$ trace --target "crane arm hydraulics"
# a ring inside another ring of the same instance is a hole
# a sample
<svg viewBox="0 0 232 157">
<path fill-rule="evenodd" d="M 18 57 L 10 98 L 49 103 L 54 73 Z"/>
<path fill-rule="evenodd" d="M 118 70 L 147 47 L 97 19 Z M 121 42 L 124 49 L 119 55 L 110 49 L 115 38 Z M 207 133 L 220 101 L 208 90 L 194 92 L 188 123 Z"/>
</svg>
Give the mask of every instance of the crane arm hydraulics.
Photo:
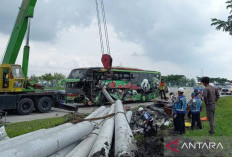
<svg viewBox="0 0 232 157">
<path fill-rule="evenodd" d="M 15 64 L 19 51 L 21 46 L 28 27 L 28 24 L 29 18 L 33 18 L 34 10 L 37 0 L 23 0 L 20 9 L 19 7 L 19 12 L 16 21 L 7 46 L 4 57 L 3 56 L 2 64 Z M 25 56 L 29 56 L 29 46 L 27 43 L 24 49 L 24 54 L 25 52 L 28 53 L 23 55 Z M 29 58 L 27 57 L 22 61 L 26 63 L 22 63 L 27 65 L 25 66 L 28 66 L 28 61 L 29 60 L 25 61 L 24 60 Z"/>
</svg>

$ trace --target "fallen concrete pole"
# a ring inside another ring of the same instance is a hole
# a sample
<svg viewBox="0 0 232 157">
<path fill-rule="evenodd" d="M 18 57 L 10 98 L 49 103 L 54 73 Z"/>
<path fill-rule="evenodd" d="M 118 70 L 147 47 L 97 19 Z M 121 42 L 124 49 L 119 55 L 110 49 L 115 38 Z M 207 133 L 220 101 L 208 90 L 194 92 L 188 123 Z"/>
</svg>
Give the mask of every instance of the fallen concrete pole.
<svg viewBox="0 0 232 157">
<path fill-rule="evenodd" d="M 20 144 L 31 140 L 42 136 L 48 134 L 55 132 L 56 132 L 61 129 L 69 127 L 73 125 L 72 123 L 66 123 L 61 125 L 60 125 L 56 127 L 48 129 L 42 129 L 32 132 L 13 138 L 3 141 L 0 142 L 0 151 L 5 150 L 3 149 L 8 149 L 12 147 L 14 147 Z M 96 117 L 107 109 L 106 108 L 104 105 L 96 110 L 91 114 L 87 117 L 85 118 L 91 118 Z M 100 121 L 95 121 L 98 122 Z"/>
<path fill-rule="evenodd" d="M 58 132 L 50 134 L 45 135 L 37 139 L 34 139 L 23 144 L 10 149 L 4 150 L 0 152 L 0 156 L 7 156 L 28 157 L 34 157 L 32 156 L 41 157 L 48 156 L 63 148 L 64 148 L 77 141 L 83 138 L 92 132 L 92 131 L 94 127 L 92 123 L 88 121 L 84 121 L 84 122 L 79 123 L 70 127 L 66 128 L 63 129 Z M 104 111 L 106 107 L 101 107 L 102 109 L 99 108 L 90 115 L 88 117 L 95 117 L 92 115 L 98 115 Z"/>
<path fill-rule="evenodd" d="M 49 156 L 50 157 L 64 157 L 76 147 L 80 142 L 78 142 L 80 141 L 76 142 L 60 150 Z"/>
<path fill-rule="evenodd" d="M 126 117 L 129 124 L 130 124 L 130 123 L 132 116 L 132 111 L 127 111 L 126 113 Z"/>
<path fill-rule="evenodd" d="M 114 101 L 107 91 L 105 85 L 102 89 L 102 92 L 103 94 L 110 103 L 110 104 L 114 104 L 115 101 Z"/>
<path fill-rule="evenodd" d="M 94 128 L 96 129 L 85 139 L 72 150 L 66 157 L 86 157 L 88 156 L 95 141 L 97 137 L 99 132 L 102 125 L 101 124 L 98 128 Z M 108 114 L 110 110 L 110 108 L 108 108 L 103 112 L 103 116 Z M 100 124 L 103 120 L 97 120 L 93 122 L 96 124 Z"/>
<path fill-rule="evenodd" d="M 74 125 L 71 123 L 67 123 L 53 128 L 47 129 L 42 129 L 29 133 L 13 138 L 3 141 L 0 142 L 0 151 L 4 151 L 3 150 L 12 148 L 22 144 L 26 142 L 30 141 L 34 139 L 40 138 L 40 137 L 45 135 L 48 134 L 55 133 L 63 129 Z"/>
<path fill-rule="evenodd" d="M 122 102 L 119 100 L 117 100 L 115 104 L 115 114 L 116 112 L 115 119 L 115 153 L 114 151 L 115 157 L 118 157 L 125 156 L 130 157 L 134 157 L 137 151 L 137 150 L 133 136 L 132 132 L 127 121 L 126 117 L 124 113 Z"/>
<path fill-rule="evenodd" d="M 106 108 L 108 109 L 105 109 L 102 113 L 97 116 L 97 117 L 101 117 L 105 116 L 109 113 L 110 109 L 111 108 Z M 101 119 L 97 120 L 91 121 L 92 124 L 97 126 L 104 121 L 104 119 Z"/>
<path fill-rule="evenodd" d="M 104 106 L 102 106 L 100 107 L 88 116 L 84 119 L 87 119 L 97 117 L 99 116 L 99 114 L 106 110 L 106 107 Z"/>
<path fill-rule="evenodd" d="M 99 133 L 91 150 L 89 154 L 89 157 L 94 157 L 101 156 L 108 157 L 109 153 L 112 143 L 113 134 L 114 130 L 114 116 L 106 119 Z M 115 104 L 112 104 L 110 109 L 109 114 L 110 114 L 114 113 L 115 109 Z"/>
<path fill-rule="evenodd" d="M 88 134 L 88 137 L 79 144 L 70 152 L 68 154 L 66 157 L 86 157 L 88 156 L 95 141 L 97 137 L 100 130 L 100 127 L 99 129 L 95 129 L 89 136 Z"/>
<path fill-rule="evenodd" d="M 85 121 L 77 124 L 71 127 L 69 127 L 65 129 L 63 129 L 56 133 L 50 134 L 40 137 L 40 138 L 29 141 L 10 149 L 5 150 L 0 152 L 0 156 L 15 157 L 13 156 L 22 157 L 32 157 L 34 156 L 39 157 L 43 157 L 48 156 L 61 149 L 83 138 L 92 132 L 93 128 L 94 128 L 90 121 L 89 122 Z"/>
</svg>

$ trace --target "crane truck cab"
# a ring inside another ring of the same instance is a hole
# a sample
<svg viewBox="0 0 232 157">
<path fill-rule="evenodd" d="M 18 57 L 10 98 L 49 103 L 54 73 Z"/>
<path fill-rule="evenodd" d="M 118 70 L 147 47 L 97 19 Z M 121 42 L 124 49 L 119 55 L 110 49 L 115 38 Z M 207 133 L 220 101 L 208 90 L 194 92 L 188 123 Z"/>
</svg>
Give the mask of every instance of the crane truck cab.
<svg viewBox="0 0 232 157">
<path fill-rule="evenodd" d="M 0 69 L 0 91 L 3 92 L 22 92 L 25 79 L 20 65 L 12 64 L 1 64 Z"/>
</svg>

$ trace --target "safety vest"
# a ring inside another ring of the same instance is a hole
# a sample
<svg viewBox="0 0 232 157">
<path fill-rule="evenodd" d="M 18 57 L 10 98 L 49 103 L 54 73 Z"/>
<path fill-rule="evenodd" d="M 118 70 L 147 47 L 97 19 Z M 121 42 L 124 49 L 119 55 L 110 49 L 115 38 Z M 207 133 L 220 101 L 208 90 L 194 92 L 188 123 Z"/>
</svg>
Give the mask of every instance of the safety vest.
<svg viewBox="0 0 232 157">
<path fill-rule="evenodd" d="M 186 98 L 184 95 L 182 95 L 178 97 L 178 102 L 176 104 L 176 112 L 178 113 L 182 113 L 182 114 L 186 113 L 186 109 L 187 105 Z"/>
<path fill-rule="evenodd" d="M 200 108 L 202 103 L 200 99 L 198 98 L 193 98 L 191 105 L 191 111 L 194 115 L 194 113 L 199 113 L 200 112 Z"/>
<path fill-rule="evenodd" d="M 146 121 L 148 118 L 149 121 L 153 121 L 153 119 L 150 115 L 149 113 L 148 115 L 148 113 L 144 111 L 144 113 L 142 115 L 143 120 Z"/>
<path fill-rule="evenodd" d="M 161 90 L 165 90 L 166 88 L 166 84 L 164 83 L 160 83 L 159 86 L 160 91 Z"/>
</svg>

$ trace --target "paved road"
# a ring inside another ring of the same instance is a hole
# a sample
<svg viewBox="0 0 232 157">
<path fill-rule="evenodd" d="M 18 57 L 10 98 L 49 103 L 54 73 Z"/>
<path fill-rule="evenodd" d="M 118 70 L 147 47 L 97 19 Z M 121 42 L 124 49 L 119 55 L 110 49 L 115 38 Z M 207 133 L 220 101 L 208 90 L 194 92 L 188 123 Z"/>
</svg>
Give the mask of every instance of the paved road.
<svg viewBox="0 0 232 157">
<path fill-rule="evenodd" d="M 50 112 L 46 113 L 36 113 L 36 112 L 29 115 L 19 116 L 21 115 L 8 115 L 6 118 L 6 122 L 14 123 L 16 122 L 29 121 L 39 119 L 52 118 L 57 117 L 61 117 L 73 111 L 69 111 L 61 109 L 56 108 L 52 108 L 52 109 Z M 99 107 L 82 107 L 78 109 L 78 112 L 85 114 L 89 114 L 91 113 Z M 132 109 L 135 108 L 136 108 L 141 105 L 145 106 L 153 104 L 152 102 L 149 102 L 145 103 L 126 103 L 123 105 L 131 107 Z M 185 95 L 187 98 L 187 100 L 188 102 L 191 98 L 191 93 L 193 92 L 193 88 L 186 88 L 185 91 Z M 177 88 L 169 88 L 169 91 L 172 92 L 177 95 Z M 5 118 L 2 119 L 5 120 Z"/>
<path fill-rule="evenodd" d="M 50 112 L 46 113 L 35 113 L 37 112 L 32 113 L 29 115 L 18 115 L 14 114 L 8 115 L 1 120 L 8 122 L 9 123 L 21 122 L 26 121 L 36 120 L 39 119 L 52 118 L 57 117 L 61 117 L 69 113 L 74 112 L 72 111 L 68 111 L 63 109 L 53 108 L 52 108 Z M 96 110 L 99 107 L 82 107 L 78 109 L 78 112 L 85 114 L 89 114 Z M 146 103 L 135 103 L 125 104 L 125 106 L 130 106 L 131 108 L 135 108 L 139 106 L 139 105 L 143 105 L 146 106 L 152 104 L 152 102 L 148 102 Z"/>
</svg>

